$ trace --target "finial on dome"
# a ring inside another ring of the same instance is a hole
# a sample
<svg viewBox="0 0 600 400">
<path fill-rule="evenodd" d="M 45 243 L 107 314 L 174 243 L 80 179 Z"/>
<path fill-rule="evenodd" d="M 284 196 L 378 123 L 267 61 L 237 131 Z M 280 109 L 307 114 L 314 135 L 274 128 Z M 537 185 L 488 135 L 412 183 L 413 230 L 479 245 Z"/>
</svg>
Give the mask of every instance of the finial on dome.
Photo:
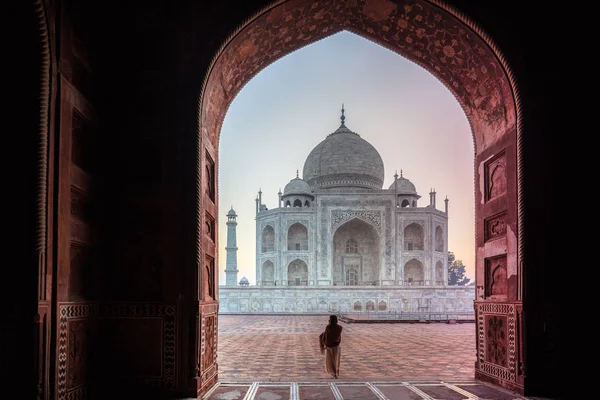
<svg viewBox="0 0 600 400">
<path fill-rule="evenodd" d="M 397 180 L 398 176 L 397 169 L 394 175 L 395 180 Z"/>
<path fill-rule="evenodd" d="M 343 126 L 345 121 L 344 110 L 345 112 L 344 108 L 344 105 L 342 102 L 341 117 L 341 123 Z"/>
<path fill-rule="evenodd" d="M 299 171 L 297 168 L 296 174 L 296 178 L 299 178 Z"/>
<path fill-rule="evenodd" d="M 403 173 L 402 168 L 400 172 L 400 177 L 403 177 Z"/>
</svg>

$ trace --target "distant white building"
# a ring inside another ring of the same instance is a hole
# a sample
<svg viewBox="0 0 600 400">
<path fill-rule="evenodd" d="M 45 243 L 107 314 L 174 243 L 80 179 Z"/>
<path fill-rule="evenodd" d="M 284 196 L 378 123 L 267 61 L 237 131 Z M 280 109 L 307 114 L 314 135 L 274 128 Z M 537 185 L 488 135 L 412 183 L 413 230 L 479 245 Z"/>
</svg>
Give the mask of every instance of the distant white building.
<svg viewBox="0 0 600 400">
<path fill-rule="evenodd" d="M 402 173 L 394 175 L 394 181 L 389 188 L 383 190 L 384 168 L 382 158 L 372 145 L 346 127 L 343 107 L 340 126 L 310 152 L 304 165 L 302 179 L 297 175 L 286 185 L 283 193 L 278 193 L 278 207 L 270 210 L 263 204 L 260 190 L 256 202 L 256 285 L 233 293 L 229 288 L 220 288 L 220 312 L 244 312 L 401 311 L 473 311 L 474 288 L 448 286 L 448 199 L 444 200 L 444 211 L 436 209 L 436 193 L 432 189 L 429 194 L 429 203 L 423 207 L 417 206 L 420 197 L 415 187 Z"/>
</svg>

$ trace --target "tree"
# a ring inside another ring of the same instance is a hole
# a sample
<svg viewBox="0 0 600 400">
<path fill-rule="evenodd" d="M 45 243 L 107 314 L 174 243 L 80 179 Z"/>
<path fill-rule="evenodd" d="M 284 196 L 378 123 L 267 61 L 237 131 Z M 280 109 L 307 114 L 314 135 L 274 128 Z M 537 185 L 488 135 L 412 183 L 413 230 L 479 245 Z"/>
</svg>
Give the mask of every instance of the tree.
<svg viewBox="0 0 600 400">
<path fill-rule="evenodd" d="M 466 267 L 464 265 L 461 260 L 456 260 L 453 252 L 448 252 L 448 285 L 455 285 L 464 286 L 469 283 L 470 279 L 465 276 Z"/>
</svg>

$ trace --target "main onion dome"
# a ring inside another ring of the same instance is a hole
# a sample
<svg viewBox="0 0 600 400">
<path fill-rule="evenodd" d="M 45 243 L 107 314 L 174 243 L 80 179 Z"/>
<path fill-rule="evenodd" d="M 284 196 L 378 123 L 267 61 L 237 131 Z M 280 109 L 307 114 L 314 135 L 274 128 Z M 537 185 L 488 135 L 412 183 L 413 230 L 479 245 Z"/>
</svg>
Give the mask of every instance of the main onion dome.
<svg viewBox="0 0 600 400">
<path fill-rule="evenodd" d="M 346 127 L 344 123 L 344 110 L 342 106 L 341 125 L 337 130 L 329 135 L 311 151 L 305 162 L 303 170 L 303 180 L 312 187 L 321 188 L 347 187 L 377 189 L 382 189 L 384 177 L 384 166 L 382 158 L 376 149 L 359 135 Z"/>
<path fill-rule="evenodd" d="M 293 179 L 284 187 L 284 195 L 291 195 L 295 194 L 299 195 L 306 194 L 311 194 L 311 189 L 308 183 L 302 179 L 297 176 Z"/>
<path fill-rule="evenodd" d="M 402 176 L 402 170 L 399 178 L 396 174 L 397 179 L 390 185 L 389 190 L 396 191 L 398 194 L 417 195 L 416 189 L 414 185 L 411 181 L 407 179 Z"/>
</svg>

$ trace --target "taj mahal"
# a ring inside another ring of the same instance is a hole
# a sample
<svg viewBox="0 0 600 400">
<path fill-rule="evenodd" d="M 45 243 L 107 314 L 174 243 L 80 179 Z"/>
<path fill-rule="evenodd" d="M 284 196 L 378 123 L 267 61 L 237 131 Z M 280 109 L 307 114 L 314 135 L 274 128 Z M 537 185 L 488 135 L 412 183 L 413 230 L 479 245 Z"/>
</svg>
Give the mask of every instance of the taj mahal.
<svg viewBox="0 0 600 400">
<path fill-rule="evenodd" d="M 420 197 L 413 183 L 400 172 L 395 174 L 393 184 L 384 189 L 384 163 L 377 150 L 357 133 L 346 127 L 344 111 L 342 106 L 341 124 L 335 132 L 331 133 L 312 150 L 305 161 L 301 178 L 299 173 L 285 185 L 283 193 L 278 193 L 278 208 L 269 209 L 262 202 L 262 191 L 256 197 L 256 286 L 249 285 L 245 276 L 238 285 L 235 234 L 236 214 L 232 206 L 227 215 L 227 240 L 226 285 L 219 288 L 220 313 L 269 313 L 364 312 L 379 313 L 402 312 L 473 312 L 474 286 L 448 286 L 448 232 L 449 200 L 445 197 L 443 210 L 437 209 L 435 189 L 430 190 L 428 204 L 419 206 Z"/>
</svg>

